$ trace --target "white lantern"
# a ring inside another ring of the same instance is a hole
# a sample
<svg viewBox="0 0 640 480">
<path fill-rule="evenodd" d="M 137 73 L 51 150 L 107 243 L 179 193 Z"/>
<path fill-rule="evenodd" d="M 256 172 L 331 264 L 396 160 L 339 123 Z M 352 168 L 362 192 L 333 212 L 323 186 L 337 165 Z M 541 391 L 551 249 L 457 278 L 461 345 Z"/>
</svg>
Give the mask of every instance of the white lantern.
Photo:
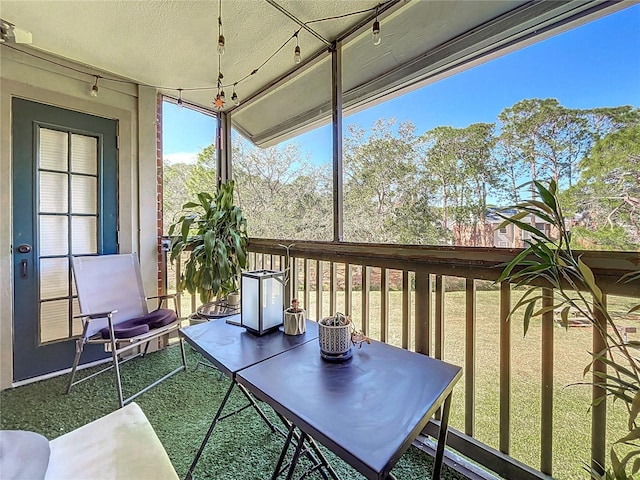
<svg viewBox="0 0 640 480">
<path fill-rule="evenodd" d="M 253 334 L 262 335 L 278 328 L 283 324 L 284 298 L 284 273 L 280 271 L 264 270 L 242 272 L 241 285 L 241 325 Z"/>
</svg>

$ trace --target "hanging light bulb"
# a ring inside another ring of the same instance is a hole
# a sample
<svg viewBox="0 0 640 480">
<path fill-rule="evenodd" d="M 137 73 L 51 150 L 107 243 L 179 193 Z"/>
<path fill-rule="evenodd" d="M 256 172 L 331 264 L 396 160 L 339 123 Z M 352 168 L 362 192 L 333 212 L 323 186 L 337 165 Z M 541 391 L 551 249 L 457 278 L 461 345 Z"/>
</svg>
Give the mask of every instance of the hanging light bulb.
<svg viewBox="0 0 640 480">
<path fill-rule="evenodd" d="M 180 110 L 183 106 L 182 93 L 182 89 L 180 88 L 178 89 L 179 97 L 177 101 L 177 106 Z"/>
<path fill-rule="evenodd" d="M 235 106 L 239 106 L 240 104 L 240 100 L 239 102 L 238 96 L 236 92 L 236 84 L 234 84 L 233 88 L 233 92 L 231 98 L 231 99 Z"/>
<path fill-rule="evenodd" d="M 217 51 L 219 55 L 223 55 L 225 51 L 225 38 L 223 33 L 223 29 L 221 13 L 221 8 L 222 0 L 219 0 L 218 23 L 218 30 L 219 36 L 218 40 Z"/>
<path fill-rule="evenodd" d="M 97 97 L 98 95 L 99 88 L 98 87 L 98 82 L 99 76 L 95 76 L 95 82 L 93 86 L 91 88 L 90 95 L 93 97 Z"/>
<path fill-rule="evenodd" d="M 223 89 L 222 89 L 219 94 L 220 98 L 224 103 L 225 100 L 225 94 Z"/>
<path fill-rule="evenodd" d="M 296 39 L 296 46 L 294 50 L 294 60 L 295 64 L 299 64 L 301 61 L 301 52 L 298 41 L 298 33 L 297 31 L 294 35 Z"/>
<path fill-rule="evenodd" d="M 377 21 L 377 17 L 373 24 L 372 33 L 372 39 L 373 45 L 378 45 L 381 43 L 380 28 L 380 24 L 378 20 Z"/>
</svg>

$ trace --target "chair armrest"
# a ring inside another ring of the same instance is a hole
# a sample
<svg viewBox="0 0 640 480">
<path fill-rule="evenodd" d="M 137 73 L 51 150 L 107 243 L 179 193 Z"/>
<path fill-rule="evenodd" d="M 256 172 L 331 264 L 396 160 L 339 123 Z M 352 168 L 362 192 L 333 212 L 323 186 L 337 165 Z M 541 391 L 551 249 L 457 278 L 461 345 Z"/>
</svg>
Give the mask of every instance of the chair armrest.
<svg viewBox="0 0 640 480">
<path fill-rule="evenodd" d="M 73 316 L 73 318 L 86 318 L 93 319 L 102 318 L 106 318 L 111 315 L 118 312 L 118 310 L 115 310 L 106 312 L 90 313 L 82 313 L 78 315 Z"/>
<path fill-rule="evenodd" d="M 174 293 L 172 294 L 165 294 L 156 296 L 146 297 L 146 300 L 157 299 L 163 300 L 167 299 L 176 298 L 178 294 L 179 293 Z"/>
<path fill-rule="evenodd" d="M 158 299 L 158 308 L 161 308 L 165 300 L 167 300 L 172 299 L 174 303 L 174 309 L 178 312 L 179 305 L 177 300 L 179 295 L 180 295 L 180 291 L 176 293 L 170 294 L 165 294 L 156 296 L 146 297 L 145 296 L 146 300 Z"/>
</svg>

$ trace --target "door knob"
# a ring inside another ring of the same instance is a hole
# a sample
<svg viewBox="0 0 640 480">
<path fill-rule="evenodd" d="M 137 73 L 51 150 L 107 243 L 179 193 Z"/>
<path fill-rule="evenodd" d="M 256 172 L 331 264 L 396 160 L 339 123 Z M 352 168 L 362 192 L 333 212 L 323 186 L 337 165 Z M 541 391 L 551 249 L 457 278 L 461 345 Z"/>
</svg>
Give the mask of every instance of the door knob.
<svg viewBox="0 0 640 480">
<path fill-rule="evenodd" d="M 17 249 L 18 252 L 23 254 L 30 253 L 32 249 L 31 245 L 27 244 L 22 244 L 18 246 Z"/>
</svg>

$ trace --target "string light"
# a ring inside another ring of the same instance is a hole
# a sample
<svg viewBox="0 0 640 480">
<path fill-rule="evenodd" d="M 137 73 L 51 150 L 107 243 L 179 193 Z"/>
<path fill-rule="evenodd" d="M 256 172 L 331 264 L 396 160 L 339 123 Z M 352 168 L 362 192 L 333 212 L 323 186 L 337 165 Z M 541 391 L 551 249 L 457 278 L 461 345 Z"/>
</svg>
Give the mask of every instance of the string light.
<svg viewBox="0 0 640 480">
<path fill-rule="evenodd" d="M 376 7 L 376 16 L 372 29 L 372 41 L 373 45 L 377 46 L 381 43 L 380 28 L 380 24 L 378 20 L 378 11 Z"/>
<path fill-rule="evenodd" d="M 90 95 L 93 97 L 98 97 L 98 90 L 99 92 L 98 84 L 99 76 L 96 75 L 95 78 L 95 82 L 93 86 L 91 88 Z"/>
<path fill-rule="evenodd" d="M 178 88 L 174 86 L 153 85 L 124 79 L 99 76 L 78 68 L 73 67 L 39 55 L 35 53 L 29 52 L 3 42 L 0 45 L 4 48 L 10 48 L 20 53 L 77 73 L 94 77 L 95 81 L 90 91 L 90 96 L 98 97 L 98 80 L 107 81 L 138 86 L 143 85 L 160 90 L 171 90 L 178 91 L 179 97 L 177 103 L 179 107 L 183 105 L 182 96 L 182 91 L 204 91 L 217 90 L 217 95 L 213 102 L 216 108 L 223 108 L 225 99 L 221 95 L 223 87 L 233 86 L 233 93 L 231 99 L 236 106 L 240 104 L 236 91 L 236 86 L 255 75 L 285 47 L 295 36 L 296 40 L 296 47 L 294 51 L 294 59 L 297 64 L 301 62 L 301 55 L 298 38 L 299 29 L 257 67 L 235 82 L 223 85 L 221 80 L 222 76 L 220 72 L 220 57 L 224 52 L 226 44 L 223 33 L 221 14 L 221 0 L 219 0 L 219 15 L 218 19 L 219 33 L 217 49 L 219 58 L 219 77 L 217 85 L 183 88 Z M 304 25 L 348 17 L 374 11 L 376 15 L 372 30 L 374 45 L 380 44 L 380 25 L 377 17 L 380 8 L 386 5 L 388 1 L 383 1 L 374 7 L 366 9 L 329 17 L 320 18 L 304 22 Z M 378 39 L 376 44 L 375 38 L 377 34 Z"/>
<path fill-rule="evenodd" d="M 294 60 L 295 64 L 299 64 L 301 61 L 301 53 L 298 40 L 298 35 L 299 31 L 298 31 L 294 34 L 296 41 L 296 46 L 294 50 Z"/>
<path fill-rule="evenodd" d="M 217 51 L 219 55 L 223 55 L 225 51 L 225 38 L 223 34 L 223 27 L 221 15 L 221 6 L 222 0 L 219 0 L 219 12 L 218 19 L 219 35 L 218 40 Z"/>
<path fill-rule="evenodd" d="M 236 88 L 237 82 L 233 84 L 233 92 L 231 98 L 231 99 L 235 106 L 239 106 L 240 104 L 240 100 L 239 102 L 238 96 L 236 92 Z"/>
</svg>

